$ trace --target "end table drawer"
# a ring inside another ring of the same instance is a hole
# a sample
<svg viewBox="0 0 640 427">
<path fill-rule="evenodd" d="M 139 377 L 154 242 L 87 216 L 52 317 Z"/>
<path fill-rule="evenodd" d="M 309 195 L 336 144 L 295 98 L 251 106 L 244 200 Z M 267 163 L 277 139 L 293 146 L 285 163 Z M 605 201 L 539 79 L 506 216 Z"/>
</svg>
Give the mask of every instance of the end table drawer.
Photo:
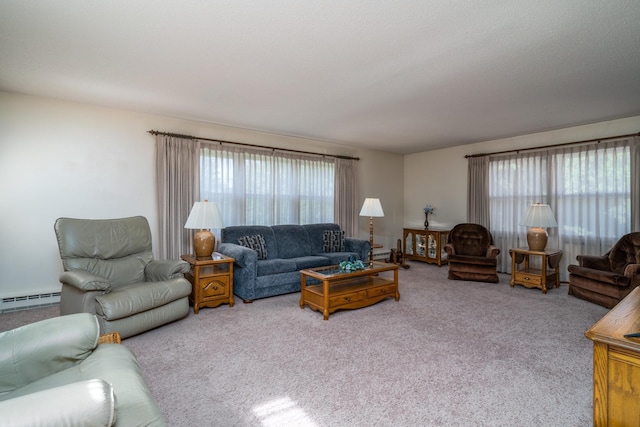
<svg viewBox="0 0 640 427">
<path fill-rule="evenodd" d="M 223 296 L 228 295 L 229 286 L 229 282 L 228 277 L 223 276 L 214 279 L 206 280 L 202 280 L 202 289 L 203 297 L 206 298 L 218 296 Z"/>
<path fill-rule="evenodd" d="M 515 277 L 515 281 L 519 283 L 528 283 L 532 285 L 537 287 L 541 286 L 542 282 L 542 279 L 540 275 L 531 274 L 524 272 L 516 272 Z"/>
</svg>

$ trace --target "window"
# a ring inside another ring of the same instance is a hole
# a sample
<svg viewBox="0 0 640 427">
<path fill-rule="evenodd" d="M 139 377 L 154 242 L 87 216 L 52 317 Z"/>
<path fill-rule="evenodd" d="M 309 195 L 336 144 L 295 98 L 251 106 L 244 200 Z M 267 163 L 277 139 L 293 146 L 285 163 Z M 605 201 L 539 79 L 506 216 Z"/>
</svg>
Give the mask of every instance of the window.
<svg viewBox="0 0 640 427">
<path fill-rule="evenodd" d="M 201 148 L 200 161 L 200 198 L 216 201 L 220 207 L 226 225 L 253 224 L 257 225 L 300 224 L 327 222 L 334 222 L 334 198 L 335 164 L 334 160 L 317 156 L 303 155 L 216 145 L 203 144 Z"/>
<path fill-rule="evenodd" d="M 577 254 L 605 254 L 621 236 L 631 231 L 631 165 L 630 140 L 626 139 L 586 145 L 579 145 L 542 151 L 489 156 L 489 215 L 492 234 L 496 243 L 502 250 L 499 269 L 506 272 L 510 271 L 509 247 L 526 247 L 526 227 L 518 225 L 528 205 L 538 202 L 550 204 L 558 223 L 558 229 L 549 229 L 548 247 L 562 249 L 564 254 L 561 269 L 561 276 L 566 276 L 566 265 L 574 262 Z"/>
</svg>

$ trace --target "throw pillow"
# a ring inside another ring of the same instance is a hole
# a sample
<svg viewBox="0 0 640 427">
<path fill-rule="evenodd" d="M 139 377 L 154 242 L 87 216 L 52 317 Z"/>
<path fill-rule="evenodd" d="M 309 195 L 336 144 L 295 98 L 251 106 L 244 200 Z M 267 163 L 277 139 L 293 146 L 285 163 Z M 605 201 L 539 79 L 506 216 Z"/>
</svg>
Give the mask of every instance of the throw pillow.
<svg viewBox="0 0 640 427">
<path fill-rule="evenodd" d="M 262 235 L 254 235 L 250 236 L 244 236 L 238 239 L 239 245 L 255 250 L 257 253 L 258 259 L 267 259 L 268 254 L 267 253 L 266 243 Z"/>
<path fill-rule="evenodd" d="M 325 253 L 334 252 L 344 252 L 344 246 L 345 240 L 344 231 L 340 230 L 325 230 L 323 234 L 323 250 Z"/>
</svg>

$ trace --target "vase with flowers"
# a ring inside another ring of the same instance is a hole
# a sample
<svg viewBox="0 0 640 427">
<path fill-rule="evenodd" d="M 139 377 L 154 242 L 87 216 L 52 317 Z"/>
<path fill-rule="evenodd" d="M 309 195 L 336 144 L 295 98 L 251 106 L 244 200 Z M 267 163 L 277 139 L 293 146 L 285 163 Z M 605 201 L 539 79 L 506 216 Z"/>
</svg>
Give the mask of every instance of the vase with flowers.
<svg viewBox="0 0 640 427">
<path fill-rule="evenodd" d="M 435 210 L 435 208 L 430 205 L 426 205 L 423 209 L 423 210 L 425 214 L 425 218 L 424 225 L 425 229 L 428 229 L 429 225 L 429 214 L 433 214 Z"/>
</svg>

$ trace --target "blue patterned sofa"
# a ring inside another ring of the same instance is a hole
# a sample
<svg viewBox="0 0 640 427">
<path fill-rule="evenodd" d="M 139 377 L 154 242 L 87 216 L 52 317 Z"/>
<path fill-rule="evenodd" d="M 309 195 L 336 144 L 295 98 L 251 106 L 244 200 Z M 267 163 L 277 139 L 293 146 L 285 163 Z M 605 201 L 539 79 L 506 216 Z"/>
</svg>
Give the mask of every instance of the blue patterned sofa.
<svg viewBox="0 0 640 427">
<path fill-rule="evenodd" d="M 315 267 L 338 264 L 352 255 L 357 259 L 367 260 L 370 248 L 369 241 L 347 237 L 337 224 L 326 223 L 322 224 L 261 226 L 252 225 L 244 226 L 230 226 L 222 229 L 218 252 L 235 259 L 234 265 L 233 292 L 245 302 L 251 302 L 255 299 L 300 291 L 300 270 Z"/>
</svg>

